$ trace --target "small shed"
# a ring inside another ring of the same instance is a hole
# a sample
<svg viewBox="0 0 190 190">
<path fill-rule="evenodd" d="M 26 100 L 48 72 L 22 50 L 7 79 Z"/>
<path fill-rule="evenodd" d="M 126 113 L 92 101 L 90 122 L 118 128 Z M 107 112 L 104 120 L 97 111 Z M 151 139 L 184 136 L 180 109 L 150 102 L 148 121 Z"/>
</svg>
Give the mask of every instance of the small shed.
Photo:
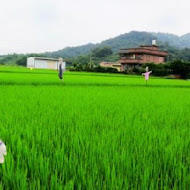
<svg viewBox="0 0 190 190">
<path fill-rule="evenodd" d="M 27 60 L 27 68 L 32 68 L 45 69 L 49 69 L 58 70 L 58 65 L 59 59 L 54 58 L 38 57 L 28 57 Z"/>
</svg>

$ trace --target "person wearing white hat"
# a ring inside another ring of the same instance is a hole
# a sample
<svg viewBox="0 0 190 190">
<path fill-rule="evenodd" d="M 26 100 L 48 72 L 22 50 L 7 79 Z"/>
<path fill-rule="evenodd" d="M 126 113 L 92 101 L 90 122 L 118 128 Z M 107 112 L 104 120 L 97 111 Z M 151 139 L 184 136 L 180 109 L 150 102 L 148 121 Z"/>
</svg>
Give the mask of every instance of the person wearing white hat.
<svg viewBox="0 0 190 190">
<path fill-rule="evenodd" d="M 6 156 L 7 155 L 6 146 L 0 138 L 0 164 L 3 164 L 4 162 L 4 156 Z"/>
</svg>

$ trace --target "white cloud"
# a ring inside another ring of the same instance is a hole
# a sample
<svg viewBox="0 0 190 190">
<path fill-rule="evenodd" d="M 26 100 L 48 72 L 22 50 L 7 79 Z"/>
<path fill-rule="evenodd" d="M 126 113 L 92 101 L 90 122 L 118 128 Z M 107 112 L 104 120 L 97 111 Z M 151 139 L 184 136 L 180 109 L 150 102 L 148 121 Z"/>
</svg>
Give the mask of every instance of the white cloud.
<svg viewBox="0 0 190 190">
<path fill-rule="evenodd" d="M 72 46 L 81 45 L 90 42 L 96 43 L 106 39 L 132 30 L 162 32 L 167 32 L 181 35 L 182 34 L 190 32 L 190 27 L 187 22 L 187 19 L 190 15 L 188 8 L 190 4 L 187 0 L 182 0 L 179 2 L 175 2 L 171 0 L 117 0 L 19 0 L 15 1 L 11 0 L 0 0 L 0 54 L 17 52 L 18 53 L 51 51 L 61 49 L 67 46 Z"/>
</svg>

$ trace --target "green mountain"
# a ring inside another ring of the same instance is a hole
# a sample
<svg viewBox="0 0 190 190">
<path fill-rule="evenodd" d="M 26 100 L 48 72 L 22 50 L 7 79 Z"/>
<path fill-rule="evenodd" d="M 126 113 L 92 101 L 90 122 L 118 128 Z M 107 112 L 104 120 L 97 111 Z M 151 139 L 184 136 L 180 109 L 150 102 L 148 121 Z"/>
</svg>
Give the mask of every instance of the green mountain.
<svg viewBox="0 0 190 190">
<path fill-rule="evenodd" d="M 98 63 L 102 61 L 117 61 L 119 58 L 118 53 L 119 49 L 126 48 L 138 47 L 140 45 L 151 45 L 152 40 L 157 40 L 157 44 L 161 50 L 168 51 L 169 53 L 169 61 L 180 60 L 186 61 L 190 61 L 190 33 L 186 34 L 182 36 L 178 36 L 173 34 L 163 33 L 159 33 L 141 32 L 133 31 L 128 33 L 122 34 L 114 38 L 111 38 L 100 43 L 94 44 L 90 43 L 85 45 L 74 47 L 68 47 L 58 51 L 50 52 L 46 52 L 42 54 L 12 54 L 0 57 L 0 64 L 13 64 L 26 65 L 26 61 L 27 57 L 31 56 L 62 57 L 66 59 L 68 63 L 81 62 L 81 63 L 85 62 L 89 62 L 91 55 L 93 58 L 93 62 Z M 93 55 L 93 53 L 102 50 L 106 47 L 112 50 L 113 54 L 102 57 L 97 55 Z M 82 56 L 82 58 L 78 59 L 79 56 Z"/>
<path fill-rule="evenodd" d="M 181 49 L 186 48 L 190 48 L 190 33 L 180 36 L 174 35 L 175 34 L 161 33 L 152 33 L 153 35 L 157 37 L 158 41 L 165 43 L 167 43 L 171 46 Z"/>
<path fill-rule="evenodd" d="M 58 51 L 52 52 L 48 52 L 44 53 L 48 56 L 53 57 L 59 57 L 70 58 L 75 57 L 81 55 L 86 55 L 90 53 L 93 49 L 100 47 L 107 46 L 111 48 L 113 52 L 118 52 L 119 49 L 124 48 L 138 47 L 140 45 L 147 45 L 152 43 L 152 40 L 157 40 L 157 44 L 164 50 L 168 51 L 172 48 L 177 49 L 190 48 L 190 33 L 186 34 L 182 36 L 178 36 L 173 34 L 165 33 L 157 33 L 143 32 L 131 31 L 133 32 L 126 33 L 118 36 L 114 38 L 111 38 L 100 43 L 94 44 L 90 43 L 85 45 L 74 47 L 68 47 Z"/>
</svg>

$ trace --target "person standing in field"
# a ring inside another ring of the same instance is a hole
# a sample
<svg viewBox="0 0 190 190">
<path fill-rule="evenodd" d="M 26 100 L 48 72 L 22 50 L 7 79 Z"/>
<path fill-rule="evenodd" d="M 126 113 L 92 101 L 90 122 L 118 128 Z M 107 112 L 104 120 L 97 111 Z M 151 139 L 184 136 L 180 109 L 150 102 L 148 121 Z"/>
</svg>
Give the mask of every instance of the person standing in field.
<svg viewBox="0 0 190 190">
<path fill-rule="evenodd" d="M 59 74 L 58 75 L 61 80 L 62 82 L 63 80 L 63 69 L 62 68 L 63 64 L 63 60 L 60 56 L 59 61 Z"/>
</svg>

